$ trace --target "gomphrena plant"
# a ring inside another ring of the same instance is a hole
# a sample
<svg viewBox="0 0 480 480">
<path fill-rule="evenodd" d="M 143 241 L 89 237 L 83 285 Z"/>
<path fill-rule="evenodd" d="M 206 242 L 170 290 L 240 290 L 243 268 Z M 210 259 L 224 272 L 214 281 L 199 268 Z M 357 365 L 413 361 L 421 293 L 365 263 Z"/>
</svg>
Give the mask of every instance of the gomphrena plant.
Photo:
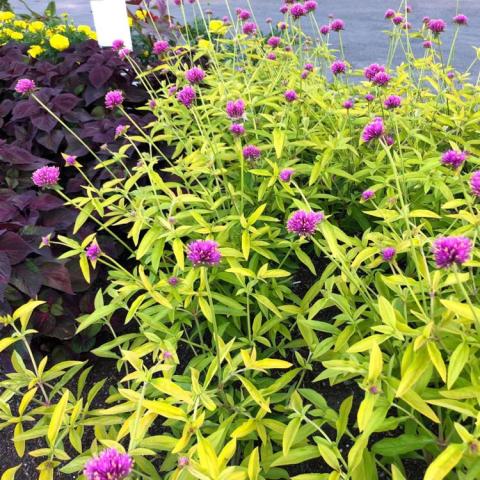
<svg viewBox="0 0 480 480">
<path fill-rule="evenodd" d="M 81 241 L 64 235 L 50 240 L 68 249 L 62 258 L 78 256 L 86 281 L 98 263 L 108 269 L 108 287 L 97 292 L 94 313 L 78 318 L 78 332 L 99 324 L 112 336 L 92 353 L 115 362 L 118 377 L 96 405 L 93 398 L 102 394 L 103 381 L 84 389 L 91 368 L 71 361 L 49 367 L 46 359 L 27 367 L 17 352 L 11 357 L 15 371 L 4 382 L 0 416 L 6 425 L 15 424 L 14 442 L 21 455 L 31 439 L 45 438 L 45 447 L 29 453 L 42 458 L 40 478 L 52 478 L 55 469 L 71 476 L 81 471 L 86 479 L 249 479 L 339 480 L 442 478 L 473 480 L 480 475 L 479 343 L 480 327 L 477 269 L 480 184 L 478 166 L 479 87 L 452 66 L 455 44 L 445 56 L 442 35 L 446 28 L 463 28 L 469 20 L 458 11 L 451 22 L 427 18 L 422 25 L 411 25 L 407 3 L 384 14 L 391 27 L 388 62 L 353 70 L 343 52 L 342 31 L 349 27 L 339 18 L 319 26 L 316 1 L 284 3 L 285 20 L 264 37 L 252 11 L 230 8 L 231 17 L 218 21 L 191 0 L 204 23 L 205 38 L 192 38 L 192 29 L 179 29 L 177 45 L 155 44 L 162 65 L 144 73 L 127 52 L 115 46 L 125 62 L 131 62 L 150 97 L 145 106 L 156 119 L 132 135 L 126 127 L 117 130 L 128 142 L 97 168 L 124 167 L 123 173 L 71 199 L 56 185 L 63 172 L 46 166 L 32 175 L 37 186 L 54 190 L 79 211 L 77 226 L 93 217 L 99 230 Z M 32 335 L 26 315 L 37 305 L 34 301 L 3 320 L 15 331 L 2 347 Z M 130 253 L 127 267 L 106 253 L 97 237 L 100 232 L 117 236 Z M 113 88 L 105 97 L 105 107 L 136 123 L 124 106 L 123 91 Z M 152 88 L 149 78 L 158 71 L 169 72 L 158 88 Z M 34 95 L 39 85 L 23 82 L 16 85 L 26 95 Z M 110 318 L 120 314 L 129 331 L 116 331 Z M 20 393 L 24 398 L 14 415 L 7 402 Z M 391 65 L 399 48 L 406 52 L 406 61 L 395 68 Z M 414 57 L 412 42 L 424 43 L 424 56 Z M 304 22 L 313 22 L 314 38 L 301 29 Z M 182 13 L 189 5 L 175 1 Z M 78 376 L 76 392 L 70 381 Z"/>
</svg>

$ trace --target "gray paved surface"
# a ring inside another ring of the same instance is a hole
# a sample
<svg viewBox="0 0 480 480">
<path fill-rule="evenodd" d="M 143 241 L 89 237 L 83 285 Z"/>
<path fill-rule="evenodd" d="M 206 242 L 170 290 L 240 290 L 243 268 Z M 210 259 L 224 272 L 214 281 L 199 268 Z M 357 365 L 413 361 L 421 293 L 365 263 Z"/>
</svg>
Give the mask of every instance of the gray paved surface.
<svg viewBox="0 0 480 480">
<path fill-rule="evenodd" d="M 384 11 L 389 7 L 396 8 L 401 0 L 318 0 L 319 7 L 317 17 L 319 24 L 326 23 L 330 13 L 345 20 L 344 42 L 347 59 L 355 66 L 362 66 L 369 63 L 385 61 L 387 50 L 386 36 L 381 32 L 389 25 L 383 18 Z M 476 56 L 471 46 L 480 47 L 480 0 L 459 0 L 460 11 L 470 17 L 470 27 L 462 28 L 458 43 L 455 66 L 463 71 Z M 455 13 L 457 0 L 409 0 L 414 9 L 410 19 L 414 25 L 418 26 L 425 15 L 449 21 Z M 92 24 L 89 4 L 89 0 L 57 0 L 58 10 L 70 13 L 78 23 Z M 266 27 L 265 18 L 271 17 L 278 21 L 281 17 L 278 11 L 282 0 L 250 0 L 258 22 L 262 28 Z M 227 13 L 225 0 L 200 0 L 204 8 L 211 8 L 219 17 Z M 40 10 L 49 2 L 45 0 L 27 0 L 31 8 Z M 232 9 L 238 7 L 248 7 L 247 0 L 228 0 Z M 453 34 L 454 27 L 450 24 L 444 37 L 447 42 Z M 179 9 L 172 3 L 171 12 L 180 16 Z M 191 19 L 194 7 L 185 2 Z M 22 9 L 17 0 L 12 0 L 11 5 Z M 305 28 L 311 32 L 310 25 L 307 21 Z"/>
</svg>

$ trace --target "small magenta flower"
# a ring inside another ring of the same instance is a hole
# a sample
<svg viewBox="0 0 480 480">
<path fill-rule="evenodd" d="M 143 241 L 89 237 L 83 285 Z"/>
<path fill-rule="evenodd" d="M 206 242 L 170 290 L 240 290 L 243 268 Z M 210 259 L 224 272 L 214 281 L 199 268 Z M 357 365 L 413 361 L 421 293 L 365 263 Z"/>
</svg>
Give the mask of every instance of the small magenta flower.
<svg viewBox="0 0 480 480">
<path fill-rule="evenodd" d="M 403 23 L 404 19 L 401 15 L 396 15 L 392 18 L 392 22 L 396 25 L 399 25 Z"/>
<path fill-rule="evenodd" d="M 280 8 L 280 13 L 285 14 L 289 11 L 289 9 L 287 5 L 282 5 Z"/>
<path fill-rule="evenodd" d="M 470 259 L 473 245 L 471 240 L 469 238 L 462 236 L 451 236 L 449 237 L 441 237 L 434 241 L 432 250 L 435 260 L 437 268 L 448 268 L 455 264 L 460 265 L 466 262 Z"/>
<path fill-rule="evenodd" d="M 291 179 L 295 172 L 294 169 L 289 168 L 285 168 L 280 171 L 279 177 L 280 181 L 287 183 L 290 182 Z"/>
<path fill-rule="evenodd" d="M 133 466 L 133 459 L 127 454 L 123 454 L 112 448 L 111 448 L 103 451 L 100 455 L 89 460 L 86 464 L 83 472 L 87 480 L 123 480 L 132 472 Z"/>
<path fill-rule="evenodd" d="M 34 81 L 29 79 L 21 79 L 19 80 L 18 80 L 15 86 L 15 91 L 20 94 L 25 95 L 32 92 L 36 89 L 36 85 Z"/>
<path fill-rule="evenodd" d="M 309 76 L 311 72 L 307 70 L 303 70 L 300 76 L 301 76 L 301 79 L 305 79 Z"/>
<path fill-rule="evenodd" d="M 388 109 L 394 109 L 400 107 L 402 102 L 402 98 L 399 96 L 395 95 L 391 95 L 385 99 L 384 104 L 385 108 Z"/>
<path fill-rule="evenodd" d="M 191 84 L 197 84 L 201 83 L 204 79 L 205 78 L 205 74 L 204 70 L 198 67 L 194 67 L 189 70 L 185 72 L 185 77 L 187 81 Z"/>
<path fill-rule="evenodd" d="M 265 20 L 265 21 L 267 24 L 271 24 L 273 21 L 272 17 L 267 17 Z"/>
<path fill-rule="evenodd" d="M 348 110 L 354 107 L 354 101 L 351 99 L 347 99 L 349 100 L 344 101 L 342 105 L 343 105 L 344 108 Z"/>
<path fill-rule="evenodd" d="M 342 30 L 344 30 L 345 26 L 344 21 L 340 19 L 334 19 L 330 24 L 330 28 L 332 31 L 339 32 Z"/>
<path fill-rule="evenodd" d="M 226 107 L 226 112 L 229 118 L 233 120 L 236 120 L 243 119 L 245 115 L 245 103 L 243 99 L 239 99 L 232 101 L 228 101 Z"/>
<path fill-rule="evenodd" d="M 454 71 L 451 71 L 447 72 L 447 77 L 450 79 L 454 79 L 455 77 L 455 73 Z"/>
<path fill-rule="evenodd" d="M 200 266 L 215 266 L 220 263 L 222 256 L 219 250 L 219 245 L 217 242 L 210 240 L 196 240 L 188 245 L 188 250 L 187 257 L 195 267 Z"/>
<path fill-rule="evenodd" d="M 244 159 L 249 160 L 254 160 L 258 159 L 261 155 L 261 150 L 257 147 L 253 145 L 248 145 L 243 148 L 243 155 Z"/>
<path fill-rule="evenodd" d="M 167 41 L 161 40 L 160 41 L 156 41 L 153 46 L 153 52 L 155 55 L 159 55 L 165 52 L 169 49 L 169 44 Z"/>
<path fill-rule="evenodd" d="M 330 25 L 322 25 L 320 28 L 320 33 L 325 36 L 329 34 L 330 32 Z"/>
<path fill-rule="evenodd" d="M 382 258 L 384 262 L 390 262 L 395 258 L 396 254 L 396 249 L 393 247 L 387 247 L 382 250 Z"/>
<path fill-rule="evenodd" d="M 241 9 L 238 14 L 238 18 L 243 21 L 249 20 L 251 17 L 251 13 L 247 10 Z"/>
<path fill-rule="evenodd" d="M 196 98 L 196 93 L 194 88 L 189 85 L 187 85 L 177 93 L 177 99 L 188 108 L 190 108 Z"/>
<path fill-rule="evenodd" d="M 312 12 L 314 12 L 318 6 L 317 2 L 314 0 L 306 0 L 304 4 L 304 7 L 307 13 Z"/>
<path fill-rule="evenodd" d="M 112 41 L 112 49 L 117 52 L 123 48 L 124 48 L 125 45 L 123 40 L 119 39 Z"/>
<path fill-rule="evenodd" d="M 267 44 L 273 48 L 277 48 L 280 44 L 281 42 L 281 38 L 277 36 L 272 36 L 267 40 Z"/>
<path fill-rule="evenodd" d="M 117 138 L 124 135 L 127 131 L 129 127 L 128 125 L 124 125 L 120 124 L 115 129 L 115 138 Z"/>
<path fill-rule="evenodd" d="M 245 128 L 243 124 L 237 123 L 233 123 L 230 127 L 229 129 L 232 134 L 238 137 L 239 136 L 241 136 L 245 134 Z"/>
<path fill-rule="evenodd" d="M 123 104 L 124 99 L 122 91 L 118 90 L 114 90 L 109 92 L 105 95 L 105 107 L 108 109 L 114 109 L 114 108 L 119 106 Z"/>
<path fill-rule="evenodd" d="M 276 54 L 272 52 L 268 53 L 266 58 L 269 60 L 276 60 L 277 58 Z"/>
<path fill-rule="evenodd" d="M 278 28 L 283 31 L 284 29 L 285 31 L 288 27 L 287 23 L 283 22 L 279 22 L 278 24 Z"/>
<path fill-rule="evenodd" d="M 412 6 L 409 4 L 407 4 L 406 7 L 406 11 L 407 13 L 411 13 L 413 10 Z"/>
<path fill-rule="evenodd" d="M 429 21 L 430 23 L 431 18 L 427 16 L 424 16 L 422 20 L 422 22 L 424 25 L 428 25 Z"/>
<path fill-rule="evenodd" d="M 480 170 L 473 172 L 470 182 L 471 193 L 476 197 L 480 197 Z"/>
<path fill-rule="evenodd" d="M 178 463 L 178 467 L 180 468 L 184 468 L 189 465 L 189 458 L 184 456 L 183 456 L 179 458 Z"/>
<path fill-rule="evenodd" d="M 54 186 L 57 184 L 60 176 L 60 168 L 53 166 L 44 166 L 34 171 L 32 175 L 32 180 L 35 185 L 39 187 L 44 188 Z"/>
<path fill-rule="evenodd" d="M 242 30 L 244 34 L 249 35 L 254 35 L 257 31 L 257 25 L 253 22 L 247 22 L 243 25 L 243 29 Z"/>
<path fill-rule="evenodd" d="M 458 25 L 460 26 L 464 26 L 468 25 L 468 18 L 466 15 L 462 14 L 458 14 L 453 17 L 453 22 Z"/>
<path fill-rule="evenodd" d="M 434 35 L 438 35 L 443 32 L 445 31 L 446 26 L 447 26 L 445 21 L 441 19 L 431 19 L 428 23 L 427 27 Z"/>
<path fill-rule="evenodd" d="M 163 353 L 162 351 L 162 357 L 163 361 L 168 361 L 173 359 L 173 355 L 172 353 L 168 351 L 164 351 Z"/>
<path fill-rule="evenodd" d="M 178 88 L 178 87 L 174 85 L 174 86 L 169 87 L 168 91 L 168 95 L 171 96 L 172 96 L 177 92 Z"/>
<path fill-rule="evenodd" d="M 389 146 L 391 146 L 395 143 L 394 138 L 390 135 L 388 135 L 384 137 L 384 139 L 385 143 Z"/>
<path fill-rule="evenodd" d="M 372 102 L 375 98 L 375 96 L 373 94 L 369 93 L 367 93 L 364 98 L 368 101 L 366 102 Z"/>
<path fill-rule="evenodd" d="M 390 75 L 384 71 L 379 71 L 381 72 L 376 73 L 372 79 L 372 83 L 378 86 L 384 86 L 388 84 L 391 79 Z"/>
<path fill-rule="evenodd" d="M 314 65 L 311 63 L 306 63 L 304 66 L 304 70 L 311 72 L 313 72 L 314 68 Z"/>
<path fill-rule="evenodd" d="M 365 78 L 371 81 L 372 81 L 377 73 L 381 72 L 385 72 L 385 67 L 381 65 L 375 63 L 370 65 L 364 69 L 364 74 Z"/>
<path fill-rule="evenodd" d="M 291 103 L 292 102 L 296 101 L 298 99 L 298 95 L 296 91 L 294 90 L 288 90 L 284 93 L 284 97 L 286 101 Z"/>
<path fill-rule="evenodd" d="M 76 165 L 77 161 L 77 156 L 71 155 L 64 155 L 64 158 L 66 166 L 72 166 Z"/>
<path fill-rule="evenodd" d="M 375 196 L 375 192 L 373 190 L 369 189 L 368 189 L 361 193 L 361 198 L 363 201 L 367 201 L 371 199 Z"/>
<path fill-rule="evenodd" d="M 367 143 L 375 139 L 379 139 L 385 136 L 385 128 L 382 117 L 376 117 L 373 121 L 366 125 L 363 131 L 362 136 L 362 140 Z"/>
<path fill-rule="evenodd" d="M 431 41 L 427 40 L 423 42 L 423 46 L 425 49 L 429 49 L 432 48 L 433 44 Z"/>
<path fill-rule="evenodd" d="M 300 3 L 294 3 L 290 8 L 290 13 L 292 17 L 296 20 L 300 18 L 306 14 L 307 12 L 306 8 Z"/>
<path fill-rule="evenodd" d="M 394 17 L 395 15 L 395 11 L 393 9 L 389 8 L 390 9 L 387 9 L 384 15 L 385 20 L 386 19 L 390 19 Z"/>
<path fill-rule="evenodd" d="M 86 257 L 93 263 L 95 263 L 102 252 L 98 244 L 94 241 L 87 247 L 86 252 Z"/>
<path fill-rule="evenodd" d="M 318 225 L 324 220 L 324 214 L 321 212 L 309 212 L 302 210 L 298 210 L 291 216 L 287 223 L 287 229 L 290 233 L 294 233 L 300 236 L 307 237 L 313 235 L 317 229 Z"/>
<path fill-rule="evenodd" d="M 454 169 L 458 169 L 465 161 L 469 152 L 452 150 L 449 150 L 442 154 L 441 160 L 441 164 L 453 167 Z"/>
<path fill-rule="evenodd" d="M 173 277 L 169 277 L 168 282 L 169 285 L 174 287 L 178 285 L 179 281 L 179 278 L 175 276 L 171 276 Z"/>
<path fill-rule="evenodd" d="M 405 30 L 410 30 L 412 28 L 412 24 L 409 22 L 405 22 L 402 27 Z"/>
<path fill-rule="evenodd" d="M 121 60 L 123 60 L 127 57 L 132 53 L 132 50 L 131 50 L 127 48 L 123 48 L 118 51 L 118 55 Z"/>
<path fill-rule="evenodd" d="M 336 60 L 331 64 L 330 69 L 331 71 L 335 76 L 340 74 L 344 74 L 346 71 L 346 63 L 341 60 Z"/>
</svg>

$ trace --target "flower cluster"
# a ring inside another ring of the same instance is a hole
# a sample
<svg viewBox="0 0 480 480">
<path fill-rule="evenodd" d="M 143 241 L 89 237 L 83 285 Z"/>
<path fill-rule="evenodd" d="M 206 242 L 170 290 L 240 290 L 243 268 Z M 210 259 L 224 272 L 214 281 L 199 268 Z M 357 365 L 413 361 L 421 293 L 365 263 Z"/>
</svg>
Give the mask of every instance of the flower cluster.
<svg viewBox="0 0 480 480">
<path fill-rule="evenodd" d="M 469 238 L 462 236 L 451 236 L 449 237 L 441 237 L 434 241 L 432 250 L 435 260 L 437 268 L 449 268 L 455 264 L 460 265 L 466 262 L 470 259 L 473 245 L 471 240 Z"/>
<path fill-rule="evenodd" d="M 305 237 L 312 236 L 316 231 L 318 226 L 324 219 L 324 214 L 321 212 L 310 212 L 303 210 L 298 210 L 290 217 L 287 223 L 287 230 L 300 236 Z"/>
<path fill-rule="evenodd" d="M 93 458 L 86 463 L 83 473 L 88 480 L 123 480 L 132 472 L 133 466 L 133 459 L 127 454 L 123 454 L 112 448 L 109 449 L 105 450 L 96 457 Z"/>
<path fill-rule="evenodd" d="M 218 265 L 220 263 L 222 256 L 219 250 L 219 245 L 217 242 L 210 240 L 196 240 L 188 245 L 188 250 L 187 257 L 192 264 L 197 267 L 200 266 L 205 266 L 210 267 Z"/>
</svg>

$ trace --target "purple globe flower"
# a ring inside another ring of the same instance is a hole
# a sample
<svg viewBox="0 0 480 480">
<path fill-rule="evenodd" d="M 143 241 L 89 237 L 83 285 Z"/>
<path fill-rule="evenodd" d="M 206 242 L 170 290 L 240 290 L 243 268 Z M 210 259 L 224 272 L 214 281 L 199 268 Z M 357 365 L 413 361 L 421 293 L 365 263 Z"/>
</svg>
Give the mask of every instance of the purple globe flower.
<svg viewBox="0 0 480 480">
<path fill-rule="evenodd" d="M 427 40 L 423 42 L 423 46 L 425 49 L 429 49 L 432 48 L 433 44 L 431 41 Z"/>
<path fill-rule="evenodd" d="M 375 75 L 379 73 L 380 72 L 385 72 L 385 67 L 381 65 L 375 63 L 370 65 L 364 69 L 364 77 L 371 81 L 374 79 Z"/>
<path fill-rule="evenodd" d="M 257 25 L 253 22 L 246 22 L 244 25 L 242 30 L 244 34 L 249 35 L 253 35 L 256 33 L 257 29 Z"/>
<path fill-rule="evenodd" d="M 168 278 L 168 284 L 171 286 L 177 286 L 179 282 L 179 278 L 175 276 L 173 276 Z"/>
<path fill-rule="evenodd" d="M 273 48 L 277 48 L 280 44 L 281 42 L 281 38 L 277 36 L 272 36 L 267 40 L 267 44 Z"/>
<path fill-rule="evenodd" d="M 390 9 L 387 9 L 384 15 L 385 20 L 386 19 L 390 19 L 394 17 L 395 16 L 395 12 L 394 10 L 389 8 Z"/>
<path fill-rule="evenodd" d="M 466 15 L 462 14 L 458 14 L 453 17 L 453 22 L 458 25 L 460 26 L 464 26 L 468 25 L 468 18 Z"/>
<path fill-rule="evenodd" d="M 372 83 L 378 86 L 384 86 L 388 84 L 391 79 L 391 76 L 387 73 L 383 71 L 379 71 L 381 72 L 376 73 L 374 77 L 372 79 Z"/>
<path fill-rule="evenodd" d="M 444 165 L 453 167 L 454 169 L 458 169 L 465 161 L 469 152 L 452 150 L 449 150 L 442 154 L 441 163 Z"/>
<path fill-rule="evenodd" d="M 314 0 L 307 0 L 306 2 L 305 0 L 304 6 L 307 13 L 315 11 L 318 6 L 317 2 Z"/>
<path fill-rule="evenodd" d="M 188 108 L 192 108 L 191 107 L 193 103 L 196 98 L 196 93 L 194 88 L 189 85 L 187 85 L 182 89 L 178 92 L 176 96 L 178 101 L 179 101 Z"/>
<path fill-rule="evenodd" d="M 244 159 L 249 160 L 255 160 L 257 159 L 261 156 L 261 152 L 259 148 L 253 145 L 248 145 L 243 148 L 243 155 Z"/>
<path fill-rule="evenodd" d="M 430 17 L 426 16 L 424 16 L 422 20 L 422 22 L 424 25 L 428 25 L 428 24 L 430 21 L 431 20 Z"/>
<path fill-rule="evenodd" d="M 124 48 L 125 45 L 123 40 L 119 39 L 112 41 L 112 49 L 117 52 L 123 48 Z"/>
<path fill-rule="evenodd" d="M 278 28 L 283 31 L 284 29 L 285 31 L 288 27 L 287 23 L 283 22 L 281 22 L 278 24 Z"/>
<path fill-rule="evenodd" d="M 127 131 L 129 127 L 128 125 L 124 125 L 120 124 L 115 129 L 115 138 L 117 138 L 125 134 Z"/>
<path fill-rule="evenodd" d="M 373 121 L 366 125 L 363 131 L 362 136 L 362 140 L 367 143 L 375 139 L 379 139 L 385 136 L 385 128 L 382 117 L 375 117 Z"/>
<path fill-rule="evenodd" d="M 53 166 L 44 166 L 34 171 L 32 175 L 32 180 L 35 185 L 39 187 L 44 188 L 54 186 L 57 184 L 60 176 L 60 168 Z"/>
<path fill-rule="evenodd" d="M 406 11 L 407 13 L 411 13 L 413 10 L 412 6 L 409 4 L 407 4 L 406 7 Z"/>
<path fill-rule="evenodd" d="M 74 166 L 77 162 L 77 156 L 71 155 L 67 155 L 63 154 L 66 166 Z"/>
<path fill-rule="evenodd" d="M 194 266 L 215 266 L 220 263 L 222 256 L 219 250 L 219 245 L 217 242 L 210 240 L 196 240 L 188 245 L 188 250 L 187 257 Z"/>
<path fill-rule="evenodd" d="M 375 192 L 373 190 L 369 189 L 368 189 L 361 193 L 361 198 L 363 201 L 367 201 L 371 199 L 375 196 Z"/>
<path fill-rule="evenodd" d="M 404 19 L 401 15 L 396 15 L 392 18 L 392 22 L 396 25 L 399 25 L 403 23 Z"/>
<path fill-rule="evenodd" d="M 445 21 L 441 19 L 431 19 L 428 23 L 427 27 L 434 35 L 438 35 L 443 32 L 445 31 L 446 26 L 447 26 Z"/>
<path fill-rule="evenodd" d="M 129 49 L 127 48 L 123 48 L 118 51 L 118 55 L 121 60 L 123 60 L 131 54 L 133 52 Z"/>
<path fill-rule="evenodd" d="M 331 64 L 330 69 L 331 71 L 335 76 L 340 74 L 344 74 L 346 71 L 346 63 L 341 60 L 336 60 Z"/>
<path fill-rule="evenodd" d="M 249 20 L 251 17 L 251 13 L 247 10 L 241 9 L 238 14 L 238 18 L 243 21 Z"/>
<path fill-rule="evenodd" d="M 298 210 L 291 216 L 287 223 L 287 229 L 290 233 L 294 233 L 300 236 L 307 237 L 313 235 L 317 229 L 318 226 L 324 218 L 324 214 L 320 212 L 309 212 L 302 210 Z"/>
<path fill-rule="evenodd" d="M 185 72 L 185 77 L 187 81 L 191 84 L 197 84 L 201 83 L 204 79 L 205 78 L 205 74 L 204 70 L 198 67 L 194 67 L 189 70 Z"/>
<path fill-rule="evenodd" d="M 314 69 L 314 65 L 311 63 L 307 63 L 304 65 L 304 69 L 310 72 L 312 72 Z"/>
<path fill-rule="evenodd" d="M 118 90 L 114 90 L 109 92 L 105 95 L 105 107 L 108 109 L 114 109 L 114 108 L 119 106 L 123 104 L 124 99 L 122 91 Z"/>
<path fill-rule="evenodd" d="M 387 247 L 382 250 L 382 258 L 384 262 L 391 262 L 394 258 L 396 255 L 396 249 L 393 247 Z"/>
<path fill-rule="evenodd" d="M 342 105 L 345 109 L 349 110 L 349 109 L 353 108 L 354 104 L 354 101 L 350 99 L 344 101 Z"/>
<path fill-rule="evenodd" d="M 480 197 L 480 170 L 478 171 L 473 172 L 470 182 L 471 193 L 476 197 Z"/>
<path fill-rule="evenodd" d="M 295 172 L 294 169 L 289 168 L 285 168 L 280 171 L 279 177 L 280 181 L 287 183 L 290 181 Z"/>
<path fill-rule="evenodd" d="M 339 32 L 342 30 L 344 30 L 345 26 L 344 21 L 340 19 L 334 19 L 330 24 L 330 28 L 332 31 Z"/>
<path fill-rule="evenodd" d="M 232 101 L 228 101 L 227 104 L 226 108 L 226 112 L 229 118 L 233 120 L 238 120 L 244 118 L 245 112 L 245 102 L 241 99 L 237 99 L 239 100 Z"/>
<path fill-rule="evenodd" d="M 178 466 L 179 468 L 183 468 L 189 465 L 189 458 L 184 456 L 182 457 L 180 457 L 178 461 Z"/>
<path fill-rule="evenodd" d="M 307 70 L 303 70 L 305 71 L 302 71 L 301 75 L 300 75 L 302 79 L 306 79 L 309 75 L 311 72 Z"/>
<path fill-rule="evenodd" d="M 307 12 L 305 6 L 300 3 L 294 3 L 290 8 L 290 13 L 294 19 L 298 19 L 305 15 Z"/>
<path fill-rule="evenodd" d="M 283 7 L 282 5 L 279 11 L 281 12 L 279 13 L 286 14 L 289 10 L 289 9 L 287 5 L 283 5 Z"/>
<path fill-rule="evenodd" d="M 298 95 L 296 91 L 294 90 L 288 90 L 284 93 L 284 97 L 286 101 L 291 103 L 292 102 L 296 101 L 298 99 Z"/>
<path fill-rule="evenodd" d="M 101 254 L 102 252 L 98 244 L 94 241 L 87 247 L 86 252 L 86 256 L 92 263 L 96 262 L 98 258 Z"/>
<path fill-rule="evenodd" d="M 441 237 L 434 241 L 432 250 L 435 260 L 437 268 L 448 268 L 455 264 L 460 265 L 466 262 L 470 259 L 473 245 L 471 240 L 469 238 L 462 236 L 451 236 L 449 237 Z"/>
<path fill-rule="evenodd" d="M 269 60 L 276 60 L 277 57 L 275 53 L 271 52 L 269 53 L 268 53 L 266 58 Z"/>
<path fill-rule="evenodd" d="M 103 451 L 100 455 L 89 460 L 86 464 L 83 472 L 87 480 L 123 480 L 132 472 L 133 466 L 133 459 L 127 454 L 123 454 L 112 448 L 111 448 Z"/>
<path fill-rule="evenodd" d="M 155 55 L 159 55 L 165 52 L 169 49 L 169 44 L 167 41 L 161 40 L 160 41 L 156 41 L 153 46 L 153 52 Z"/>
<path fill-rule="evenodd" d="M 400 107 L 402 102 L 402 98 L 399 96 L 395 95 L 391 95 L 385 99 L 384 104 L 385 108 L 388 109 L 394 109 Z"/>
<path fill-rule="evenodd" d="M 18 80 L 15 86 L 15 91 L 20 94 L 25 95 L 32 92 L 36 89 L 36 85 L 34 81 L 29 79 L 21 79 L 19 80 Z"/>
<path fill-rule="evenodd" d="M 364 98 L 368 101 L 366 102 L 372 102 L 375 98 L 375 96 L 373 94 L 369 93 L 367 93 Z"/>
<path fill-rule="evenodd" d="M 330 32 L 330 25 L 322 25 L 320 28 L 320 33 L 325 36 L 329 34 Z"/>
<path fill-rule="evenodd" d="M 232 134 L 236 136 L 241 136 L 245 134 L 245 128 L 243 124 L 235 123 L 233 123 L 230 127 L 229 129 Z"/>
</svg>

